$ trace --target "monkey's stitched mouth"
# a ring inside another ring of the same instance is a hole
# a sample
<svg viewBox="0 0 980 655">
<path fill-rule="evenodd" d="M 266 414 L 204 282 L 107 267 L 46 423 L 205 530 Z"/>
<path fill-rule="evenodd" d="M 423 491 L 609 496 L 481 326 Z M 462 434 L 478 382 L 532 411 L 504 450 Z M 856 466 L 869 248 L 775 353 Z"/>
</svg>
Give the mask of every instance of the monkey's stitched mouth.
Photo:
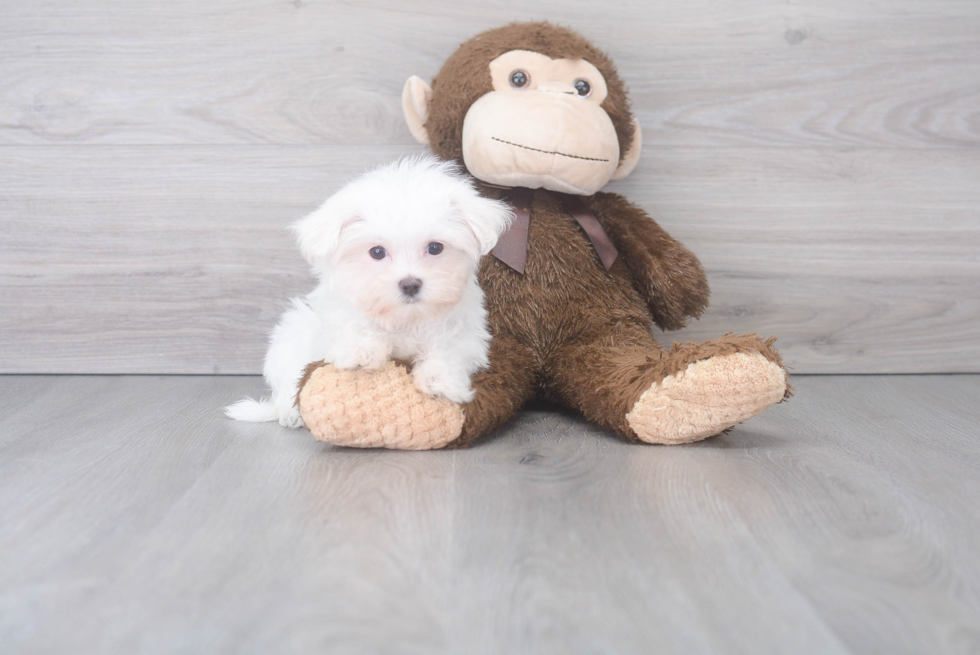
<svg viewBox="0 0 980 655">
<path fill-rule="evenodd" d="M 493 140 L 509 145 L 545 154 L 554 155 L 581 160 L 608 163 L 609 159 L 592 158 L 568 154 L 557 151 L 549 151 L 518 144 L 495 137 L 489 137 Z"/>
</svg>

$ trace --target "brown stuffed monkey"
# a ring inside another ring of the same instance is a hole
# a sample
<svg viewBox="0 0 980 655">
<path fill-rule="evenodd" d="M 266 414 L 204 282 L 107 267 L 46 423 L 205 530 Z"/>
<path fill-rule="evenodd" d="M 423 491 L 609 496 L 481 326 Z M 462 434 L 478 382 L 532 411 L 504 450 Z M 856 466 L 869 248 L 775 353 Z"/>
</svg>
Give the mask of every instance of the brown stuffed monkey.
<svg viewBox="0 0 980 655">
<path fill-rule="evenodd" d="M 599 191 L 608 181 L 628 176 L 640 157 L 641 133 L 611 59 L 573 31 L 546 23 L 526 23 L 489 30 L 465 42 L 446 62 L 430 87 L 413 75 L 404 88 L 403 107 L 411 133 L 441 158 L 457 160 L 484 186 L 485 196 L 509 200 L 515 207 L 515 224 L 480 265 L 480 282 L 485 292 L 491 332 L 490 367 L 474 376 L 475 399 L 463 407 L 418 393 L 404 367 L 393 364 L 381 372 L 341 371 L 320 363 L 309 366 L 298 399 L 305 423 L 319 440 L 344 445 L 417 449 L 465 446 L 511 419 L 536 394 L 582 413 L 584 417 L 635 442 L 680 444 L 716 435 L 789 396 L 788 377 L 771 342 L 754 335 L 730 336 L 698 344 L 677 344 L 665 351 L 651 335 L 651 322 L 665 330 L 677 329 L 704 311 L 710 294 L 703 270 L 696 257 L 623 196 Z"/>
</svg>

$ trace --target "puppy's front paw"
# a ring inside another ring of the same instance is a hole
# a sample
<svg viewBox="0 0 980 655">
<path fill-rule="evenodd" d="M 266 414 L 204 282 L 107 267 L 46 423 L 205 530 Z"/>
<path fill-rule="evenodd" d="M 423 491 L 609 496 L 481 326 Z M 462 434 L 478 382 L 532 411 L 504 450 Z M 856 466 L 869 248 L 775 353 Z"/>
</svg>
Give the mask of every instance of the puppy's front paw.
<svg viewBox="0 0 980 655">
<path fill-rule="evenodd" d="M 298 407 L 293 405 L 287 409 L 279 409 L 279 424 L 284 427 L 293 428 L 300 428 L 305 426 Z"/>
<path fill-rule="evenodd" d="M 379 341 L 367 341 L 357 346 L 338 358 L 334 363 L 335 367 L 341 369 L 363 369 L 374 370 L 382 368 L 386 365 L 390 355 L 390 349 L 388 345 Z"/>
<path fill-rule="evenodd" d="M 475 393 L 471 386 L 469 376 L 463 372 L 432 362 L 416 363 L 412 372 L 414 384 L 421 392 L 434 396 L 442 396 L 454 403 L 461 404 L 471 401 Z"/>
</svg>

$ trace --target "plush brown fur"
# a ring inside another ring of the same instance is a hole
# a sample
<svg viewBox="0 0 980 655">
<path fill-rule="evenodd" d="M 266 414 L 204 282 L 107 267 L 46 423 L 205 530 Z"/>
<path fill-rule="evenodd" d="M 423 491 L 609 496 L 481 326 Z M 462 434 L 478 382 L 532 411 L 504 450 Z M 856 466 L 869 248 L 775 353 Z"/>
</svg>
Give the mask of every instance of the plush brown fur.
<svg viewBox="0 0 980 655">
<path fill-rule="evenodd" d="M 588 239 L 548 191 L 537 190 L 532 205 L 526 269 L 523 277 L 491 256 L 484 259 L 479 278 L 486 294 L 493 338 L 490 369 L 473 378 L 477 396 L 467 407 L 463 434 L 454 446 L 464 445 L 511 418 L 536 392 L 579 411 L 587 418 L 636 440 L 624 417 L 649 386 L 701 359 L 732 352 L 759 352 L 778 364 L 778 353 L 756 336 L 727 336 L 709 343 L 676 345 L 666 353 L 647 329 L 651 320 L 664 330 L 679 329 L 690 318 L 700 316 L 708 302 L 709 290 L 702 266 L 694 255 L 666 233 L 642 211 L 617 194 L 599 193 L 585 200 L 621 254 L 609 272 L 604 269 Z M 462 125 L 469 107 L 492 88 L 488 63 L 507 51 L 520 49 L 536 51 L 553 58 L 584 58 L 598 68 L 610 89 L 603 106 L 615 126 L 623 155 L 633 139 L 632 117 L 625 89 L 610 58 L 575 32 L 543 22 L 510 25 L 485 32 L 466 42 L 447 60 L 432 84 L 433 94 L 426 124 L 432 150 L 440 157 L 462 161 Z M 487 196 L 500 195 L 488 188 Z"/>
<path fill-rule="evenodd" d="M 736 352 L 759 353 L 779 365 L 780 360 L 771 343 L 755 335 L 727 336 L 712 342 L 676 344 L 667 352 L 655 341 L 648 326 L 652 319 L 665 328 L 681 328 L 688 317 L 698 316 L 707 304 L 708 288 L 702 268 L 694 255 L 660 228 L 644 212 L 616 194 L 601 193 L 583 199 L 603 225 L 621 254 L 607 273 L 586 235 L 550 191 L 536 190 L 532 199 L 526 268 L 523 276 L 491 256 L 483 259 L 479 278 L 486 295 L 493 340 L 490 353 L 491 367 L 473 378 L 477 396 L 464 409 L 466 418 L 461 437 L 452 446 L 463 446 L 511 418 L 526 401 L 538 394 L 582 413 L 586 418 L 614 430 L 630 440 L 639 441 L 624 417 L 648 387 L 700 360 Z M 500 192 L 487 188 L 486 195 L 496 197 Z"/>
<path fill-rule="evenodd" d="M 596 67 L 607 81 L 608 95 L 602 105 L 611 118 L 619 138 L 621 157 L 625 156 L 633 138 L 633 127 L 628 97 L 611 59 L 575 32 L 545 22 L 535 23 L 517 23 L 483 32 L 463 44 L 445 63 L 432 83 L 433 95 L 425 125 L 433 152 L 444 159 L 456 159 L 462 164 L 462 127 L 466 113 L 474 102 L 493 89 L 488 62 L 511 50 L 530 50 L 554 58 L 584 59 Z"/>
</svg>

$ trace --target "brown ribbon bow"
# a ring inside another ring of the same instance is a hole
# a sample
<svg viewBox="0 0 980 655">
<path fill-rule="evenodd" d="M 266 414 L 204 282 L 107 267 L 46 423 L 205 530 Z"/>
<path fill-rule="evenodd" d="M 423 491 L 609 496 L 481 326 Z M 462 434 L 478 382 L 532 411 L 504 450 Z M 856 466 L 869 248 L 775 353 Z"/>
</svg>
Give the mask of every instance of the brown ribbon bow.
<svg viewBox="0 0 980 655">
<path fill-rule="evenodd" d="M 515 216 L 510 228 L 500 238 L 492 251 L 494 256 L 521 274 L 525 272 L 530 211 L 534 190 L 528 188 L 516 187 L 504 189 L 500 197 L 512 205 Z M 611 268 L 618 255 L 618 251 L 599 222 L 578 196 L 562 193 L 552 192 L 560 201 L 565 209 L 583 229 L 588 237 L 607 271 Z"/>
</svg>

